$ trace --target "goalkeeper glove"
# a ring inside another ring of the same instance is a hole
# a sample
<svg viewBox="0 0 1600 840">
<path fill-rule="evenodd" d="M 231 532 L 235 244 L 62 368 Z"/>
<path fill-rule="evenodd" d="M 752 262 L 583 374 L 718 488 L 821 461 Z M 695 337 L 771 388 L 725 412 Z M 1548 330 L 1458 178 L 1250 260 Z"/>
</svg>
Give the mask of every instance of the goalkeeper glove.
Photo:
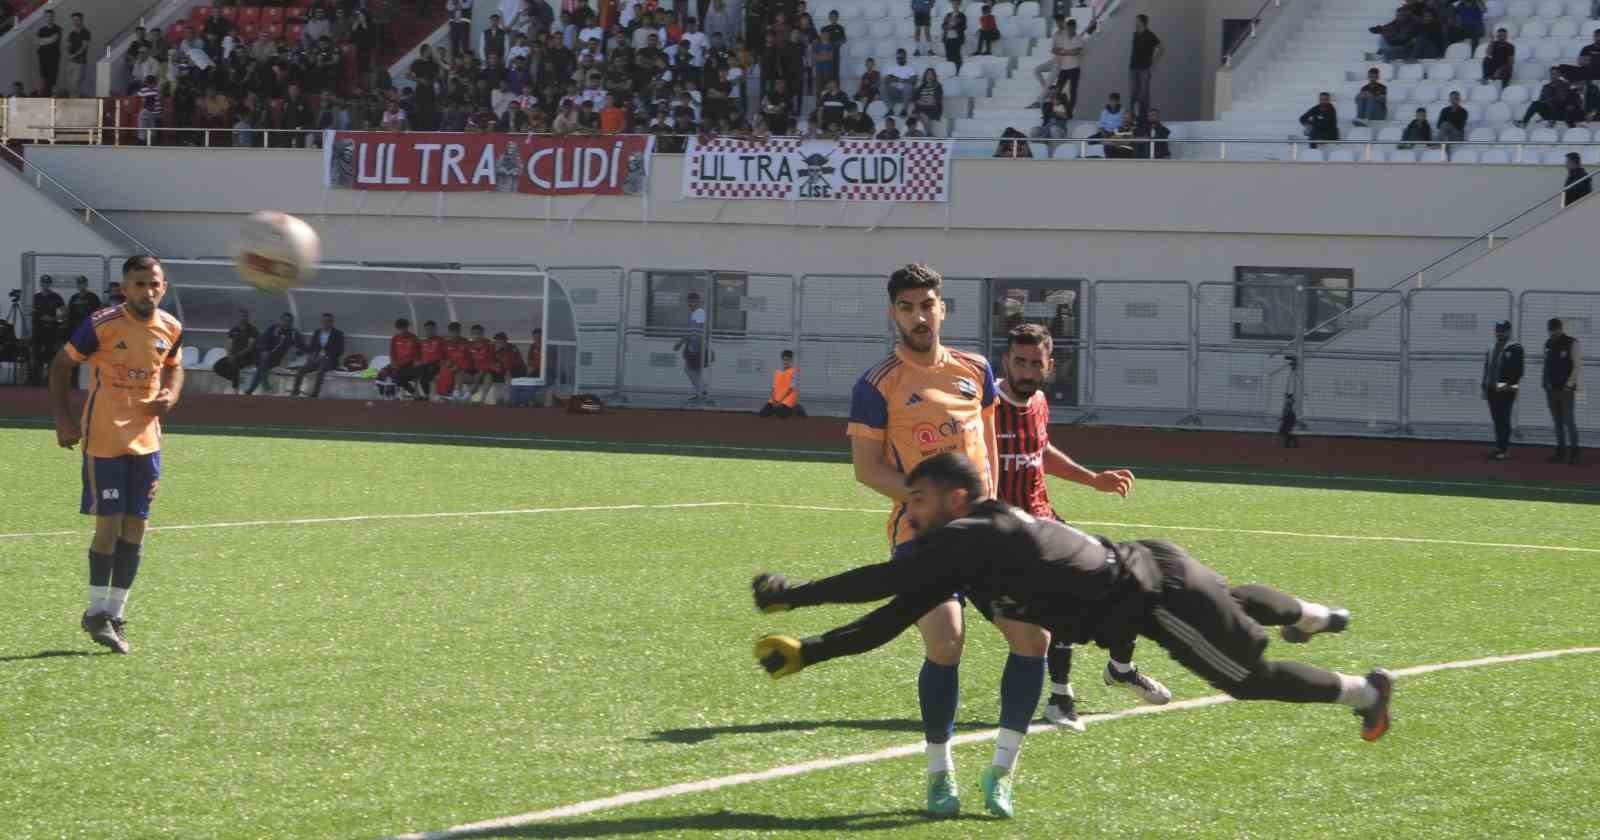
<svg viewBox="0 0 1600 840">
<path fill-rule="evenodd" d="M 764 572 L 757 575 L 752 582 L 753 597 L 758 610 L 767 613 L 783 612 L 792 609 L 792 605 L 784 601 L 783 597 L 790 589 L 789 583 L 783 574 Z"/>
<path fill-rule="evenodd" d="M 775 680 L 797 672 L 805 667 L 800 640 L 789 636 L 773 634 L 761 638 L 755 643 L 754 651 L 757 661 L 769 674 Z"/>
</svg>

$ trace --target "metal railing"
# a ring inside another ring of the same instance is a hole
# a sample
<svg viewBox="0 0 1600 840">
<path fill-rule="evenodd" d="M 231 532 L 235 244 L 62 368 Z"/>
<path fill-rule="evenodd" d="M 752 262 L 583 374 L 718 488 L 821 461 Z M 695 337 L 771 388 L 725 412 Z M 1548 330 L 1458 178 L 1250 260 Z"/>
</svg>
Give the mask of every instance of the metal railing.
<svg viewBox="0 0 1600 840">
<path fill-rule="evenodd" d="M 8 146 L 0 145 L 1 153 L 22 170 L 21 177 L 32 182 L 36 189 L 52 198 L 56 203 L 75 215 L 81 214 L 85 224 L 94 229 L 98 221 L 133 248 L 133 253 L 155 253 L 150 247 L 89 204 L 42 169 Z"/>
<path fill-rule="evenodd" d="M 1256 37 L 1263 18 L 1268 8 L 1282 6 L 1283 0 L 1265 0 L 1250 19 L 1250 28 L 1226 48 L 1221 60 L 1222 66 L 1227 67 L 1231 66 L 1234 55 L 1239 51 L 1251 40 Z"/>
</svg>

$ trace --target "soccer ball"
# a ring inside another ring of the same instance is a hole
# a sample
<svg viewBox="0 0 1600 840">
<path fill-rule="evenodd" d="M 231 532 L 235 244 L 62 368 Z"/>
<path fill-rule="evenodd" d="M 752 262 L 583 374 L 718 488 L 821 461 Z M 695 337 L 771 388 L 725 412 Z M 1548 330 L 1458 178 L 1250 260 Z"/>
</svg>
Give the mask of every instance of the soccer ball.
<svg viewBox="0 0 1600 840">
<path fill-rule="evenodd" d="M 245 282 L 263 291 L 281 291 L 302 285 L 313 277 L 321 254 L 319 237 L 311 226 L 297 217 L 279 212 L 262 211 L 251 215 L 240 230 L 239 241 L 235 252 L 237 272 Z"/>
</svg>

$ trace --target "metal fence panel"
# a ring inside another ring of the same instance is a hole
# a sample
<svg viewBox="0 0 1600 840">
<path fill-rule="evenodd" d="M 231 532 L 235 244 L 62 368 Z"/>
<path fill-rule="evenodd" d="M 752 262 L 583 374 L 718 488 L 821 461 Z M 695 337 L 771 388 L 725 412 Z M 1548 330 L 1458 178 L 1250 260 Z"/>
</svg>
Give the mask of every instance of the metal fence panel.
<svg viewBox="0 0 1600 840">
<path fill-rule="evenodd" d="M 622 330 L 625 283 L 623 268 L 616 266 L 589 267 L 559 266 L 547 270 L 549 275 L 565 293 L 570 304 L 577 331 L 577 352 L 574 389 L 579 392 L 598 390 L 608 392 L 620 390 L 623 350 Z"/>
<path fill-rule="evenodd" d="M 854 384 L 870 368 L 884 359 L 890 350 L 889 345 L 882 340 L 816 339 L 802 337 L 797 354 L 797 367 L 801 370 L 800 393 L 802 402 L 849 401 Z"/>
<path fill-rule="evenodd" d="M 1513 299 L 1511 291 L 1497 288 L 1435 288 L 1414 290 L 1407 294 L 1407 399 L 1405 423 L 1408 432 L 1424 436 L 1486 435 L 1490 419 L 1480 393 L 1483 355 L 1493 343 L 1493 324 L 1512 319 Z"/>
<path fill-rule="evenodd" d="M 1092 284 L 1089 296 L 1091 321 L 1093 325 L 1093 340 L 1098 344 L 1163 344 L 1189 346 L 1191 334 L 1191 307 L 1193 303 L 1193 290 L 1186 281 L 1100 281 Z"/>
<path fill-rule="evenodd" d="M 1414 426 L 1440 425 L 1449 427 L 1468 426 L 1476 432 L 1490 429 L 1490 420 L 1487 405 L 1480 391 L 1484 363 L 1482 358 L 1458 358 L 1410 359 L 1407 387 L 1410 424 Z"/>
<path fill-rule="evenodd" d="M 770 392 L 772 371 L 779 365 L 781 351 L 794 348 L 797 281 L 790 275 L 768 274 L 739 274 L 712 272 L 714 282 L 730 284 L 730 288 L 742 285 L 744 292 L 738 296 L 737 303 L 721 295 L 717 298 L 721 306 L 737 306 L 744 322 L 744 330 L 714 329 L 710 339 L 715 362 L 708 366 L 707 379 L 712 382 L 714 395 L 751 398 L 766 398 Z"/>
<path fill-rule="evenodd" d="M 1191 363 L 1188 349 L 1095 347 L 1092 357 L 1092 406 L 1097 409 L 1135 409 L 1142 410 L 1189 411 Z"/>
<path fill-rule="evenodd" d="M 1408 295 L 1409 349 L 1413 357 L 1441 354 L 1465 354 L 1480 355 L 1493 343 L 1492 325 L 1499 321 L 1510 321 L 1512 314 L 1512 293 L 1505 289 L 1432 288 L 1411 291 Z"/>
<path fill-rule="evenodd" d="M 1325 357 L 1308 353 L 1303 372 L 1303 390 L 1298 409 L 1299 417 L 1310 425 L 1318 421 L 1340 421 L 1364 425 L 1368 432 L 1395 432 L 1401 423 L 1402 375 L 1400 356 L 1377 358 Z"/>
<path fill-rule="evenodd" d="M 1089 287 L 1086 325 L 1089 339 L 1088 370 L 1085 404 L 1096 410 L 1180 411 L 1186 417 L 1192 410 L 1192 323 L 1193 293 L 1186 281 L 1098 281 Z"/>
<path fill-rule="evenodd" d="M 1329 324 L 1317 326 L 1333 334 L 1321 342 L 1306 341 L 1306 355 L 1327 355 L 1350 354 L 1369 356 L 1400 356 L 1405 339 L 1406 314 L 1404 294 L 1396 290 L 1350 289 L 1351 306 L 1333 318 Z"/>
<path fill-rule="evenodd" d="M 1232 418 L 1251 428 L 1275 426 L 1282 409 L 1284 393 L 1290 382 L 1290 370 L 1281 358 L 1273 358 L 1268 352 L 1257 350 L 1234 351 L 1201 348 L 1197 360 L 1196 408 L 1206 425 L 1242 425 L 1228 420 L 1219 421 L 1213 418 Z"/>
<path fill-rule="evenodd" d="M 985 311 L 988 305 L 987 294 L 987 284 L 980 278 L 958 278 L 944 277 L 941 294 L 946 306 L 946 318 L 941 328 L 941 342 L 947 346 L 987 355 L 983 340 Z M 881 289 L 885 283 L 880 279 L 877 285 Z M 884 323 L 888 323 L 888 315 L 883 314 Z M 887 302 L 886 295 L 883 299 L 886 306 Z"/>
<path fill-rule="evenodd" d="M 650 322 L 650 309 L 675 310 L 684 307 L 687 291 L 697 292 L 708 309 L 708 326 L 716 317 L 709 312 L 713 277 L 710 272 L 696 269 L 634 269 L 629 272 L 626 297 L 627 316 L 622 358 L 622 381 L 624 391 L 630 394 L 671 394 L 687 397 L 693 396 L 693 386 L 679 344 L 700 331 L 689 329 L 687 320 Z M 720 362 L 703 333 L 702 348 L 710 364 L 702 364 L 700 372 L 701 377 L 709 377 L 711 368 Z M 652 283 L 672 287 L 672 291 L 652 288 Z"/>
<path fill-rule="evenodd" d="M 881 338 L 885 336 L 888 303 L 883 278 L 869 275 L 806 275 L 801 278 L 800 333 L 804 336 L 847 336 L 857 339 Z"/>
</svg>

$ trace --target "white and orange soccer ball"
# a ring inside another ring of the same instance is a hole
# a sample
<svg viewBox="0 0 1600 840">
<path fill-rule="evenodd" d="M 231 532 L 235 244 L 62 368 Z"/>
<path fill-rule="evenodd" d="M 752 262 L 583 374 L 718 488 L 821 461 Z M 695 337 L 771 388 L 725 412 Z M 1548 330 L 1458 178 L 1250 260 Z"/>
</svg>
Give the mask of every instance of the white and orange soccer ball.
<svg viewBox="0 0 1600 840">
<path fill-rule="evenodd" d="M 252 214 L 241 228 L 235 254 L 237 271 L 245 282 L 263 291 L 281 291 L 303 285 L 315 275 L 321 255 L 320 238 L 314 229 L 302 219 L 280 212 L 263 211 Z"/>
</svg>

